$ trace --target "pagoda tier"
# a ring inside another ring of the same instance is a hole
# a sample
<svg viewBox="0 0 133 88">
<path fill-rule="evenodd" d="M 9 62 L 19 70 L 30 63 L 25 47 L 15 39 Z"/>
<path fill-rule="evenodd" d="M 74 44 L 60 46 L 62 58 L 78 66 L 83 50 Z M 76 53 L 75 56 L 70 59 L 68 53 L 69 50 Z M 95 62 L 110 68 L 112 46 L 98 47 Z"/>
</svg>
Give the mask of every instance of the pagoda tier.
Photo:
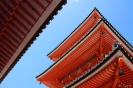
<svg viewBox="0 0 133 88">
<path fill-rule="evenodd" d="M 0 0 L 0 40 L 0 82 L 1 82 L 13 67 L 30 46 L 36 38 L 42 31 L 49 23 L 49 21 L 53 19 L 53 16 L 57 14 L 58 12 L 62 7 L 62 5 L 66 3 L 66 0 Z"/>
<path fill-rule="evenodd" d="M 128 54 L 123 47 L 119 46 L 118 47 L 114 49 L 107 54 L 106 55 L 102 60 L 95 64 L 92 68 L 88 70 L 83 74 L 71 82 L 67 85 L 66 84 L 65 88 L 132 88 L 133 84 L 133 79 L 132 81 L 133 75 L 132 76 L 133 72 L 133 61 L 132 57 L 128 55 Z"/>
<path fill-rule="evenodd" d="M 84 20 L 86 22 L 81 23 L 67 38 L 62 41 L 64 42 L 62 42 L 52 51 L 47 55 L 49 58 L 55 61 L 57 60 L 65 53 L 75 44 L 81 39 L 81 37 L 85 35 L 86 33 L 87 32 L 97 23 L 101 16 L 102 15 L 99 15 L 97 11 L 95 9 L 90 13 L 92 14 L 88 14 L 90 15 Z"/>
<path fill-rule="evenodd" d="M 71 87 L 75 88 L 76 87 L 89 88 L 104 87 L 104 83 L 108 82 L 107 86 L 114 88 L 119 85 L 122 81 L 123 84 L 133 86 L 133 81 L 128 77 L 133 77 L 131 76 L 127 76 L 127 74 L 122 76 L 115 79 L 112 77 L 118 76 L 118 72 L 119 70 L 125 73 L 131 72 L 132 74 L 133 70 L 133 58 L 132 60 L 133 54 L 133 47 L 117 32 L 114 28 L 99 12 L 96 8 L 95 8 L 87 18 L 80 24 L 76 30 L 71 34 L 57 47 L 49 54 L 48 55 L 52 60 L 57 61 L 45 71 L 41 74 L 36 77 L 38 81 L 46 85 L 51 88 L 59 88 L 66 87 L 70 88 Z M 127 82 L 122 80 L 126 77 L 129 78 L 129 84 L 127 84 Z M 123 65 L 118 66 L 120 65 L 117 66 L 119 63 Z M 123 60 L 119 62 L 119 59 Z M 110 74 L 110 70 L 114 70 L 111 72 Z M 89 84 L 94 84 L 94 86 Z M 100 78 L 103 77 L 103 80 Z M 95 84 L 97 80 L 97 84 Z M 121 82 L 120 81 L 121 78 Z"/>
</svg>

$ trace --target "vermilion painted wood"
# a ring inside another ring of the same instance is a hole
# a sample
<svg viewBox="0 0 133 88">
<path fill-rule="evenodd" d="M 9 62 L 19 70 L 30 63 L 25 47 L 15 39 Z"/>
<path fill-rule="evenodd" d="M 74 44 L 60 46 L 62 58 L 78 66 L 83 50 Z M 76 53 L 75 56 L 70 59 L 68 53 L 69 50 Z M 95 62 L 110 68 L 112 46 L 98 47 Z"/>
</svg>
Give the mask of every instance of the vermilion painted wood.
<svg viewBox="0 0 133 88">
<path fill-rule="evenodd" d="M 6 28 L 12 19 L 15 13 L 18 8 L 19 4 L 23 1 L 21 0 L 19 0 L 17 6 L 15 7 L 14 8 L 12 12 L 11 13 L 11 14 L 8 19 L 5 26 L 2 30 L 3 33 L 6 29 Z M 8 4 L 5 2 L 3 2 L 4 5 L 8 8 L 9 8 Z M 2 33 L 1 32 L 1 34 L 2 34 Z"/>
<path fill-rule="evenodd" d="M 18 15 L 25 21 L 32 27 L 33 25 L 30 21 L 19 12 L 19 10 L 17 10 L 16 14 Z"/>
<path fill-rule="evenodd" d="M 37 80 L 45 84 L 50 87 L 57 88 L 63 87 L 64 86 L 81 75 L 88 69 L 89 69 L 102 58 L 105 53 L 107 53 L 112 50 L 112 45 L 114 40 L 118 40 L 109 32 L 108 28 L 107 30 L 104 23 L 100 25 L 99 26 L 94 33 L 85 39 L 84 40 L 83 42 L 78 44 L 79 45 L 64 56 L 66 57 L 62 57 L 62 61 L 60 62 L 52 68 L 45 73 L 44 74 L 46 75 L 41 75 L 41 77 L 38 77 Z M 79 86 L 76 88 L 97 88 L 101 87 L 106 88 L 112 87 L 113 83 L 114 83 L 116 87 L 119 84 L 117 80 L 117 82 L 114 82 L 114 80 L 115 73 L 117 68 L 117 62 L 119 61 L 115 61 L 108 65 L 110 67 L 108 67 L 101 71 L 102 72 L 98 74 L 87 81 L 83 83 Z M 55 61 L 71 47 L 87 32 L 90 28 L 96 24 L 98 20 L 94 20 L 93 18 L 95 17 L 97 13 L 95 12 L 93 12 L 89 20 L 88 18 L 87 20 L 82 26 L 78 27 L 77 31 L 73 34 L 64 42 L 56 49 L 51 53 L 47 56 L 49 57 L 53 60 Z M 91 61 L 90 61 L 89 65 L 87 64 L 81 67 L 80 66 L 90 58 L 93 56 L 94 55 L 98 56 Z M 131 74 L 131 70 L 126 71 L 130 73 L 127 74 Z M 101 35 L 102 30 L 105 34 Z M 105 86 L 104 83 L 107 83 Z M 125 78 L 127 77 L 121 76 Z M 125 70 L 124 68 L 123 70 Z M 123 65 L 122 66 L 123 68 Z M 78 68 L 79 67 L 81 68 Z M 78 70 L 75 70 L 76 69 Z M 121 77 L 120 78 L 121 80 Z M 56 85 L 57 84 L 59 85 Z"/>
<path fill-rule="evenodd" d="M 1 57 L 3 61 L 10 60 L 10 59 L 26 36 L 30 31 L 30 30 L 33 26 L 35 23 L 36 22 L 38 21 L 38 16 L 39 18 L 42 14 L 47 8 L 47 5 L 46 7 L 42 4 L 41 3 L 42 1 L 35 0 L 34 3 L 39 4 L 38 6 L 41 7 L 43 10 L 40 10 L 43 12 L 39 12 L 41 11 L 37 8 L 37 6 L 34 6 L 33 5 L 32 2 L 26 0 L 25 3 L 23 0 L 19 0 L 18 2 L 14 0 L 10 1 L 11 0 L 7 1 L 3 0 L 2 2 L 1 0 L 2 5 L 5 5 L 0 8 L 0 9 L 2 12 L 2 17 L 0 17 L 1 21 L 0 27 L 2 27 L 2 30 L 0 30 L 0 52 L 5 55 L 2 55 Z M 32 14 L 29 10 L 30 8 L 31 10 L 33 6 L 33 11 L 36 13 L 34 14 Z M 29 8 L 25 8 L 24 5 L 27 5 L 28 7 Z M 1 71 L 5 66 L 2 68 L 1 67 L 0 73 Z M 49 2 L 48 4 L 46 0 L 46 2 L 49 6 Z M 2 64 L 4 63 L 1 60 Z M 36 16 L 35 14 L 36 14 L 38 15 Z M 6 65 L 8 63 L 4 64 Z"/>
<path fill-rule="evenodd" d="M 8 48 L 9 50 L 10 48 L 10 51 L 14 52 L 17 47 L 16 45 L 15 45 L 11 42 L 10 41 L 8 38 L 4 37 L 4 41 L 3 39 L 0 44 Z"/>
<path fill-rule="evenodd" d="M 20 5 L 20 7 L 27 15 L 28 13 L 28 17 L 29 16 L 34 20 L 34 24 L 37 20 L 28 10 L 27 12 L 27 9 L 23 7 L 25 6 Z M 11 3 L 15 4 L 17 3 L 13 2 Z"/>
<path fill-rule="evenodd" d="M 3 55 L 1 51 L 0 52 L 1 53 L 0 56 L 1 60 L 3 60 L 3 62 L 8 62 L 10 60 L 4 56 Z"/>
<path fill-rule="evenodd" d="M 90 19 L 87 19 L 86 23 L 81 26 L 80 29 L 79 29 L 75 32 L 73 36 L 69 37 L 69 39 L 65 41 L 66 42 L 62 44 L 57 48 L 59 49 L 57 49 L 47 56 L 50 58 L 54 60 L 55 61 L 56 60 L 64 53 L 74 44 L 88 31 L 90 31 L 88 30 L 92 28 L 92 25 L 93 27 L 95 23 L 96 25 L 96 23 L 100 17 L 97 15 L 96 15 L 96 13 L 95 11 L 92 16 L 91 15 Z M 95 17 L 96 16 L 97 16 L 97 18 L 96 20 Z"/>
<path fill-rule="evenodd" d="M 30 1 L 26 1 L 26 3 L 34 12 L 40 16 L 41 16 L 41 14 L 33 5 L 28 2 Z"/>
<path fill-rule="evenodd" d="M 46 7 L 43 5 L 42 4 L 39 0 L 35 0 L 35 1 L 39 6 L 45 10 L 46 10 Z"/>
<path fill-rule="evenodd" d="M 50 0 L 46 0 L 50 5 L 52 1 Z"/>
<path fill-rule="evenodd" d="M 0 43 L 1 47 L 0 45 L 1 50 L 5 53 L 3 54 L 9 54 L 7 55 L 12 56 L 13 54 L 13 52 L 9 51 L 7 48 L 3 47 L 2 46 Z"/>
</svg>

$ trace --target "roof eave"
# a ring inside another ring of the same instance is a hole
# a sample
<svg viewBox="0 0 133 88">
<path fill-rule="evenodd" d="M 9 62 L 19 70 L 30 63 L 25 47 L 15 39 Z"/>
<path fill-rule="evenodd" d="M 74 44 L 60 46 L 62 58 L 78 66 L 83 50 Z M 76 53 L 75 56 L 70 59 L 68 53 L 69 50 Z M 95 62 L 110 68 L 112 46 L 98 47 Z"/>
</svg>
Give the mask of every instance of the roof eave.
<svg viewBox="0 0 133 88">
<path fill-rule="evenodd" d="M 31 38 L 33 39 L 30 39 L 30 40 L 21 52 L 14 61 L 4 74 L 5 75 L 2 75 L 1 79 L 0 77 L 0 82 L 1 84 L 4 79 L 16 64 L 19 60 L 25 53 L 28 49 L 34 42 L 39 35 L 41 32 L 42 34 L 43 29 L 47 28 L 46 27 L 46 25 L 47 25 L 51 22 L 49 21 L 53 19 L 53 16 L 57 15 L 58 11 L 62 9 L 62 6 L 66 4 L 67 2 L 67 0 L 61 0 L 61 1 L 58 5 L 53 11 L 50 15 L 44 22 L 40 27 L 38 31 L 37 30 L 36 34 L 33 34 L 35 35 Z"/>
<path fill-rule="evenodd" d="M 133 60 L 131 56 L 130 57 L 126 51 L 125 51 L 123 47 L 120 46 L 116 48 L 102 63 L 100 63 L 100 65 L 93 69 L 88 73 L 82 77 L 78 80 L 73 82 L 74 83 L 68 84 L 68 86 L 64 88 L 69 88 L 73 86 L 79 82 L 80 81 L 84 79 L 88 76 L 99 68 L 111 58 L 114 54 L 120 50 L 133 65 Z M 93 67 L 92 66 L 92 68 L 93 68 Z"/>
<path fill-rule="evenodd" d="M 56 48 L 59 48 L 71 35 L 83 24 L 85 20 L 86 20 L 91 16 L 89 15 L 93 15 L 92 14 L 95 10 L 98 11 L 96 7 L 94 7 L 94 8 L 91 12 L 82 22 L 82 23 L 79 24 L 67 37 L 58 45 L 50 52 L 46 55 L 50 58 L 51 58 L 50 55 L 58 49 Z"/>
</svg>

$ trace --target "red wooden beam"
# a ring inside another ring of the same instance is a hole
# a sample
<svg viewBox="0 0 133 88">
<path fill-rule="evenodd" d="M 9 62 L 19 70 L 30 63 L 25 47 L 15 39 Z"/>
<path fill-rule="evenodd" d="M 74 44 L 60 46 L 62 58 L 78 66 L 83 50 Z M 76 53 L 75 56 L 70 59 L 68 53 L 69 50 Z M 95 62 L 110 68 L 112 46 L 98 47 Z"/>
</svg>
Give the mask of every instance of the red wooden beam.
<svg viewBox="0 0 133 88">
<path fill-rule="evenodd" d="M 0 36 L 2 36 L 4 32 L 6 29 L 6 28 L 12 19 L 15 14 L 16 10 L 18 9 L 19 5 L 22 1 L 23 0 L 19 0 L 17 4 L 17 7 L 16 5 L 12 12 L 9 18 L 8 19 L 8 20 L 5 26 L 2 30 L 0 34 Z M 5 3 L 5 5 L 6 5 L 6 4 Z M 7 4 L 7 6 L 8 6 L 8 5 Z"/>
<path fill-rule="evenodd" d="M 7 59 L 0 54 L 0 59 L 5 63 L 6 63 L 10 60 L 8 59 Z"/>
<path fill-rule="evenodd" d="M 0 5 L 0 9 L 2 13 L 2 16 L 0 16 L 0 19 L 5 18 L 3 17 L 9 13 Z M 6 24 L 7 22 L 7 20 L 2 20 L 5 24 L 2 25 L 4 25 L 3 29 L 4 28 Z M 3 2 L 4 0 L 1 1 Z M 7 4 L 7 3 L 6 2 L 6 4 Z M 7 16 L 7 18 L 8 18 L 8 17 Z"/>
<path fill-rule="evenodd" d="M 4 33 L 4 42 L 6 42 L 8 46 L 9 46 L 14 50 L 16 50 L 18 46 L 14 43 L 16 42 L 12 43 L 14 42 L 10 39 L 9 40 L 9 36 L 7 37 L 6 35 L 6 38 Z"/>
<path fill-rule="evenodd" d="M 104 33 L 103 35 L 104 29 L 104 24 L 102 22 L 100 32 L 100 56 L 102 54 L 103 50 L 103 43 Z"/>
<path fill-rule="evenodd" d="M 26 11 L 26 8 L 21 5 L 20 8 L 30 17 L 34 20 L 34 24 L 37 20 L 27 9 Z"/>
<path fill-rule="evenodd" d="M 15 51 L 13 47 L 12 48 L 10 44 L 8 45 L 7 43 L 9 42 L 1 41 L 0 45 L 4 47 L 4 46 L 12 52 L 14 52 Z M 9 45 L 10 45 L 10 46 L 9 47 Z"/>
<path fill-rule="evenodd" d="M 5 67 L 5 65 L 7 62 L 3 59 L 0 57 L 1 59 L 0 58 L 0 63 L 2 63 Z"/>
<path fill-rule="evenodd" d="M 3 39 L 0 39 L 0 47 L 3 51 L 4 49 L 4 52 L 8 52 L 9 54 L 13 54 L 13 50 L 12 52 L 13 48 L 11 51 L 7 46 L 4 45 L 6 44 L 3 44 Z"/>
<path fill-rule="evenodd" d="M 0 18 L 3 22 L 4 21 L 5 24 L 3 24 L 4 26 L 7 22 L 7 19 L 6 21 L 4 20 L 3 19 L 5 14 L 6 17 L 7 13 L 4 13 L 2 17 L 1 15 Z M 4 8 L 2 7 L 0 8 L 2 12 L 5 12 Z M 7 16 L 7 18 L 8 18 L 8 17 Z"/>
<path fill-rule="evenodd" d="M 4 37 L 4 40 L 0 42 L 6 43 L 4 45 L 6 45 L 9 49 L 14 50 L 17 49 L 17 46 L 10 41 L 12 41 L 7 38 L 7 37 Z M 10 46 L 8 47 L 8 46 Z M 10 47 L 10 48 L 9 47 Z"/>
<path fill-rule="evenodd" d="M 4 26 L 4 24 L 2 20 L 0 20 L 0 31 Z M 1 19 L 1 18 L 0 17 L 0 19 Z"/>
<path fill-rule="evenodd" d="M 0 62 L 0 65 L 3 69 L 5 65 L 5 64 L 2 63 L 4 62 Z"/>
<path fill-rule="evenodd" d="M 115 75 L 114 76 L 114 82 L 112 86 L 112 88 L 116 88 L 116 86 L 119 80 L 119 69 L 120 69 L 122 65 L 123 58 L 124 57 L 120 56 L 118 58 L 118 64 Z"/>
<path fill-rule="evenodd" d="M 29 31 L 27 27 L 21 22 L 23 24 L 19 24 L 22 26 L 28 31 Z M 6 4 L 6 7 L 11 8 L 10 6 Z M 19 3 L 22 1 L 18 2 Z M 20 23 L 19 21 L 18 23 Z M 4 2 L 4 4 L 5 4 L 5 3 Z M 14 8 L 14 10 L 15 10 L 15 9 Z M 16 10 L 17 12 L 17 9 Z"/>
<path fill-rule="evenodd" d="M 23 24 L 24 23 L 19 20 L 19 19 L 15 18 L 15 21 L 23 28 L 28 32 L 30 30 Z M 20 31 L 20 28 L 19 29 Z"/>
<path fill-rule="evenodd" d="M 39 0 L 35 0 L 35 1 L 39 6 L 45 10 L 46 10 L 46 8 Z"/>
<path fill-rule="evenodd" d="M 30 17 L 35 21 L 37 21 L 37 19 L 27 10 L 24 6 L 20 5 L 19 8 L 21 8 L 25 13 L 29 15 L 29 17 Z M 11 3 L 14 5 L 16 5 L 16 2 L 13 0 Z"/>
<path fill-rule="evenodd" d="M 1 63 L 4 67 L 6 63 L 2 60 L 0 58 L 0 65 Z"/>
<path fill-rule="evenodd" d="M 2 70 L 4 68 L 1 64 L 0 66 L 0 70 Z"/>
<path fill-rule="evenodd" d="M 24 39 L 22 37 L 21 38 L 19 34 L 14 31 L 14 29 L 13 29 L 9 26 L 6 28 L 9 29 L 8 31 L 13 34 L 20 40 Z"/>
<path fill-rule="evenodd" d="M 9 39 L 10 38 L 12 43 L 16 43 L 17 45 L 17 46 L 21 43 L 15 39 L 11 34 L 7 32 L 7 29 L 4 34 L 7 38 L 7 35 Z"/>
<path fill-rule="evenodd" d="M 2 63 L 0 59 L 0 65 L 3 69 L 5 65 L 3 62 Z"/>
<path fill-rule="evenodd" d="M 25 21 L 32 27 L 33 25 L 29 20 L 18 11 L 15 13 L 17 14 Z"/>
<path fill-rule="evenodd" d="M 14 24 L 14 22 L 9 23 L 15 28 L 14 31 L 15 29 L 24 36 L 26 35 L 18 26 Z"/>
<path fill-rule="evenodd" d="M 11 58 L 0 49 L 0 53 L 3 54 L 1 55 L 7 59 Z"/>
<path fill-rule="evenodd" d="M 50 5 L 52 1 L 50 0 L 46 0 Z"/>
<path fill-rule="evenodd" d="M 0 47 L 3 52 L 5 52 L 5 54 L 9 54 L 7 55 L 12 56 L 14 54 L 8 50 L 10 49 L 4 48 L 7 46 L 3 47 L 2 46 L 0 43 L 1 46 Z"/>
<path fill-rule="evenodd" d="M 12 8 L 7 4 L 6 0 L 1 0 L 1 4 L 2 2 L 3 4 L 8 10 Z M 6 12 L 6 11 L 5 10 L 5 12 Z"/>
<path fill-rule="evenodd" d="M 2 19 L 0 17 L 1 21 L 1 25 L 0 23 L 1 27 L 4 27 L 4 24 L 2 23 L 4 23 Z M 2 16 L 2 18 L 3 18 L 3 17 Z"/>
<path fill-rule="evenodd" d="M 36 13 L 39 15 L 40 18 L 41 14 L 37 9 L 37 8 L 32 5 L 28 0 L 27 2 L 26 2 L 29 7 Z M 33 2 L 33 1 L 32 0 L 32 2 Z"/>
<path fill-rule="evenodd" d="M 17 14 L 22 17 L 22 19 L 26 20 L 28 24 L 32 25 L 34 24 L 31 24 L 29 20 L 27 19 L 17 10 L 16 13 Z M 7 4 L 4 0 L 3 1 L 7 8 L 13 8 L 8 5 Z M 12 10 L 11 9 L 11 11 L 12 11 Z"/>
<path fill-rule="evenodd" d="M 7 57 L 0 54 L 0 56 L 4 61 L 8 62 L 10 58 Z"/>
<path fill-rule="evenodd" d="M 21 30 L 12 22 L 9 23 L 17 30 L 24 36 L 25 36 L 25 33 Z M 7 20 L 3 17 L 1 18 L 3 22 L 4 21 L 6 24 Z M 5 14 L 6 18 L 7 17 L 11 16 L 9 14 Z M 10 28 L 10 30 L 11 30 L 11 29 Z M 13 30 L 13 29 L 12 28 L 12 30 Z"/>
</svg>

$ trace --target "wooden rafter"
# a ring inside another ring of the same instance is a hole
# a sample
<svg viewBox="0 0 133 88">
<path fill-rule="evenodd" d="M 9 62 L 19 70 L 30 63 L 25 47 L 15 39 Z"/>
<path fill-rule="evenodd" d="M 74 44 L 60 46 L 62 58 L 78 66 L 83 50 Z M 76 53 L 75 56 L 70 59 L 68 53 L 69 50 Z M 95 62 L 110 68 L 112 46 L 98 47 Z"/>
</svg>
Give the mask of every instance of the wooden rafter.
<svg viewBox="0 0 133 88">
<path fill-rule="evenodd" d="M 50 0 L 46 0 L 50 5 L 52 1 Z"/>
<path fill-rule="evenodd" d="M 41 13 L 36 9 L 38 8 L 36 8 L 28 1 L 26 2 L 29 7 L 37 14 L 40 16 L 41 16 Z"/>
<path fill-rule="evenodd" d="M 31 17 L 34 21 L 35 23 L 37 20 L 26 8 L 22 5 L 19 6 L 27 15 L 28 13 L 29 17 Z M 16 5 L 15 1 L 10 2 L 14 5 Z"/>
<path fill-rule="evenodd" d="M 35 0 L 35 1 L 39 6 L 45 10 L 46 10 L 46 7 L 43 5 L 42 4 L 39 0 Z"/>
<path fill-rule="evenodd" d="M 31 20 L 29 20 L 23 15 L 22 15 L 18 10 L 16 14 L 18 15 L 25 21 L 32 27 L 34 25 L 29 21 Z"/>
<path fill-rule="evenodd" d="M 11 24 L 6 27 L 10 29 L 8 30 L 11 30 L 13 33 L 14 29 L 10 28 L 10 25 L 16 29 L 17 30 L 24 36 L 25 34 L 22 30 L 18 30 L 19 28 L 12 22 L 9 23 Z M 3 17 L 1 19 L 6 23 L 7 20 Z M 9 17 L 9 14 L 4 15 L 7 17 Z M 19 38 L 19 34 L 17 37 Z M 16 34 L 16 33 L 15 32 L 15 34 Z"/>
<path fill-rule="evenodd" d="M 13 18 L 13 17 L 15 14 L 15 13 L 19 6 L 22 1 L 23 0 L 19 0 L 17 4 L 17 7 L 16 5 L 13 11 L 12 10 L 10 17 L 9 17 L 7 22 L 5 26 L 0 33 L 0 38 L 3 34 L 5 30 L 6 32 L 6 27 L 8 26 L 10 22 Z"/>
</svg>

